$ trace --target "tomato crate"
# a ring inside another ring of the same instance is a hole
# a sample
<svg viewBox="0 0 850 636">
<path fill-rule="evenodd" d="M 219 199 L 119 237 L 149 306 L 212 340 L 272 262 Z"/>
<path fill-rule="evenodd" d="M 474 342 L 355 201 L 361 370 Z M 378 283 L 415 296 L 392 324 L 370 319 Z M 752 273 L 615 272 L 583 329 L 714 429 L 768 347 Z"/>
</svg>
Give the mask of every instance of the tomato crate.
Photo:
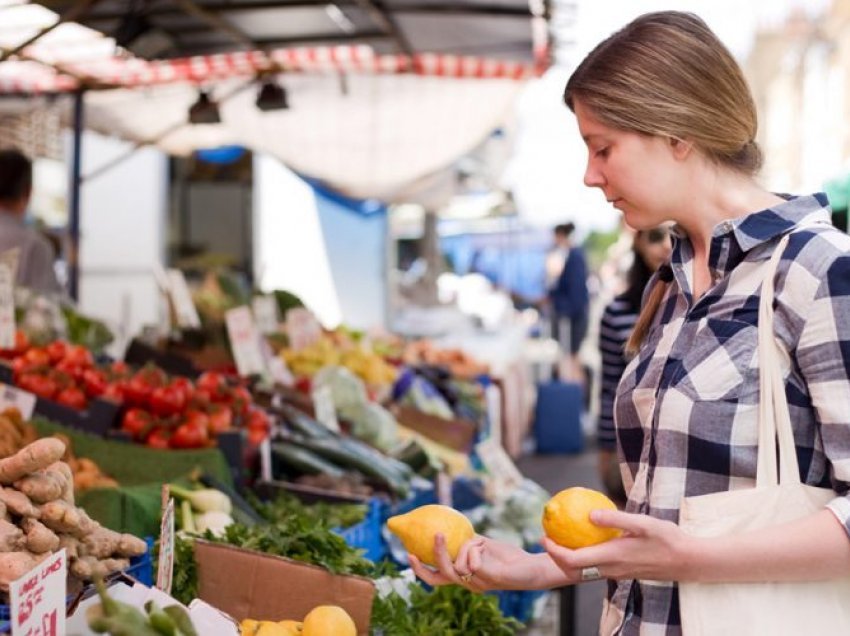
<svg viewBox="0 0 850 636">
<path fill-rule="evenodd" d="M 333 531 L 338 534 L 351 546 L 365 551 L 364 556 L 374 562 L 381 561 L 387 554 L 387 547 L 382 534 L 382 528 L 384 520 L 384 503 L 379 498 L 371 498 L 368 504 L 368 509 L 365 519 L 359 523 L 344 529 L 340 528 Z"/>
</svg>

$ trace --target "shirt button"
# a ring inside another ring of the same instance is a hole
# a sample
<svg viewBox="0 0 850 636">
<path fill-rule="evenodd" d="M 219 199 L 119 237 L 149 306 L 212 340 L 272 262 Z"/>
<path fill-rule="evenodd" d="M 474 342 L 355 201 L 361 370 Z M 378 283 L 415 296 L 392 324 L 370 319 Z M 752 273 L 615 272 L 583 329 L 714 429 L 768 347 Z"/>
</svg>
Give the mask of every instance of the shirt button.
<svg viewBox="0 0 850 636">
<path fill-rule="evenodd" d="M 728 232 L 732 230 L 732 223 L 728 221 L 726 221 L 727 222 L 724 222 L 722 228 L 723 226 L 724 231 Z"/>
</svg>

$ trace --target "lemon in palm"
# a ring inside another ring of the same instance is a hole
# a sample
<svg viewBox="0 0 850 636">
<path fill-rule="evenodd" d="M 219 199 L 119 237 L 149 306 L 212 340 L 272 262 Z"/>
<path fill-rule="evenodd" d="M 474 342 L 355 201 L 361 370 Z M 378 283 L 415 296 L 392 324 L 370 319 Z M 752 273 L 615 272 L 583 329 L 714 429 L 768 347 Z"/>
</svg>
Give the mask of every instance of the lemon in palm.
<svg viewBox="0 0 850 636">
<path fill-rule="evenodd" d="M 599 491 L 581 487 L 573 487 L 562 491 L 551 498 L 545 506 L 543 516 L 543 527 L 547 536 L 559 545 L 572 549 L 576 549 L 602 543 L 621 535 L 620 529 L 600 527 L 592 523 L 589 517 L 591 511 L 599 509 L 617 510 L 616 506 L 609 498 Z"/>
<path fill-rule="evenodd" d="M 441 533 L 445 536 L 449 556 L 454 560 L 463 544 L 474 537 L 474 528 L 468 519 L 461 513 L 448 506 L 433 504 L 419 507 L 408 513 L 392 517 L 387 521 L 388 529 L 399 537 L 407 550 L 424 563 L 436 566 L 436 557 L 434 553 L 434 543 L 436 534 Z"/>
</svg>

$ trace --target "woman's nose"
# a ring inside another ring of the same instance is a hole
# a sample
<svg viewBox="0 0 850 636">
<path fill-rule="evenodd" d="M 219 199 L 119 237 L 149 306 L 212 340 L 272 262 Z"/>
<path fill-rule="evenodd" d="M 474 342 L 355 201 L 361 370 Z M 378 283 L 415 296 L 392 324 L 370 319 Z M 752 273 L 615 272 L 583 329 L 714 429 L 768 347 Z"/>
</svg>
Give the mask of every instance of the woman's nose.
<svg viewBox="0 0 850 636">
<path fill-rule="evenodd" d="M 584 184 L 588 187 L 601 187 L 604 185 L 605 181 L 601 172 L 594 164 L 593 161 L 588 161 L 584 176 Z"/>
</svg>

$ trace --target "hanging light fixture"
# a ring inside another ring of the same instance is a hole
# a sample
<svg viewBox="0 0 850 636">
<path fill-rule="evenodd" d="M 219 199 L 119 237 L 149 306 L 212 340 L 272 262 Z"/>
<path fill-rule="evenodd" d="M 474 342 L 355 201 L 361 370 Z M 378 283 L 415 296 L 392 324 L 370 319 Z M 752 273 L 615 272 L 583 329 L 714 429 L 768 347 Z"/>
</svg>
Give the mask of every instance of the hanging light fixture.
<svg viewBox="0 0 850 636">
<path fill-rule="evenodd" d="M 208 92 L 204 91 L 200 91 L 197 101 L 189 107 L 189 122 L 192 124 L 216 124 L 221 123 L 221 119 L 218 104 L 210 98 Z"/>
<path fill-rule="evenodd" d="M 256 104 L 257 108 L 263 111 L 280 110 L 285 110 L 289 108 L 287 92 L 285 88 L 275 80 L 271 79 L 266 79 L 262 83 L 256 99 Z"/>
</svg>

